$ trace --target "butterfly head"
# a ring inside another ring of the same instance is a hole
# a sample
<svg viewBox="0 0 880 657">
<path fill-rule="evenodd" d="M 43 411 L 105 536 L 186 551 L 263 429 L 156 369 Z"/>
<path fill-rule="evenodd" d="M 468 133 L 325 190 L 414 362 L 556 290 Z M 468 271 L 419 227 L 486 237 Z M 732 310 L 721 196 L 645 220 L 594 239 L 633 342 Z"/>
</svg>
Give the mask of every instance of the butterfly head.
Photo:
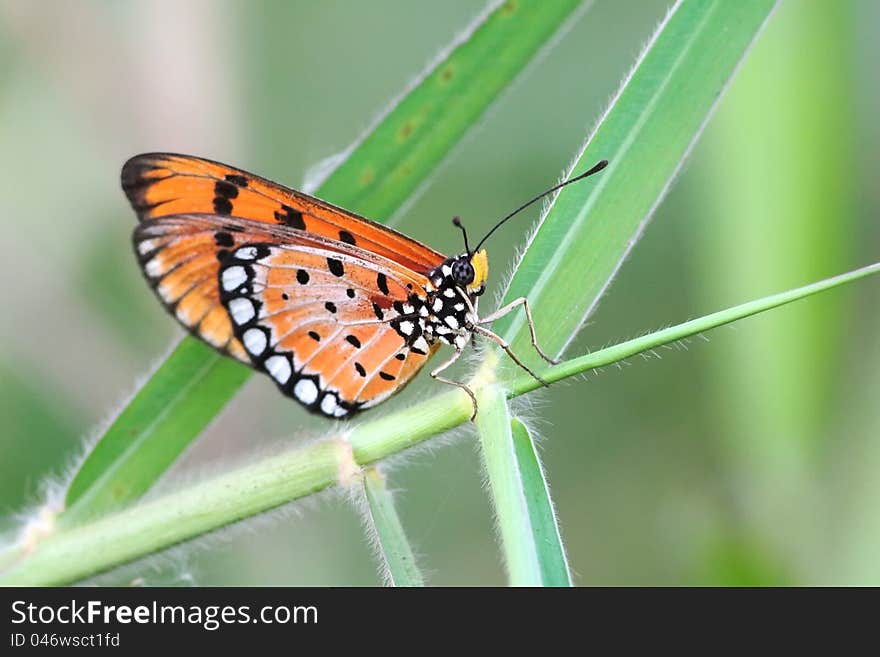
<svg viewBox="0 0 880 657">
<path fill-rule="evenodd" d="M 484 249 L 474 253 L 466 252 L 452 259 L 450 263 L 451 277 L 455 285 L 466 290 L 470 296 L 479 296 L 484 292 L 488 273 L 488 260 L 486 250 Z"/>
<path fill-rule="evenodd" d="M 466 230 L 456 215 L 453 219 L 453 224 L 462 231 L 465 245 L 465 252 L 458 256 L 449 259 L 446 264 L 450 269 L 450 276 L 454 284 L 458 287 L 465 290 L 472 297 L 480 296 L 485 290 L 485 286 L 488 275 L 488 257 L 485 249 L 470 250 L 468 243 Z"/>
</svg>

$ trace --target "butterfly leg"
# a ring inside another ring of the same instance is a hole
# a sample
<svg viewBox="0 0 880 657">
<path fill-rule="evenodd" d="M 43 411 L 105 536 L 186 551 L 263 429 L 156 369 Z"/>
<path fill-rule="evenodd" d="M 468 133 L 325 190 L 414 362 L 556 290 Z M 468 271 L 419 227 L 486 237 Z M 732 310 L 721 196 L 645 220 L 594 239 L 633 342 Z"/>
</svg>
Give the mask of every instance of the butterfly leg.
<svg viewBox="0 0 880 657">
<path fill-rule="evenodd" d="M 518 366 L 524 370 L 533 378 L 545 387 L 550 387 L 548 383 L 534 372 L 517 357 L 510 348 L 508 343 L 502 338 L 491 331 L 480 326 L 474 326 L 474 331 L 490 339 L 501 347 L 507 354 Z"/>
<path fill-rule="evenodd" d="M 522 304 L 524 308 L 532 344 L 538 354 L 547 362 L 552 365 L 558 364 L 560 360 L 549 357 L 540 347 L 538 343 L 535 328 L 528 301 L 525 297 L 520 297 L 510 303 L 487 316 L 479 320 L 479 324 L 488 324 L 506 315 Z M 502 343 L 496 340 L 500 346 Z"/>
<path fill-rule="evenodd" d="M 473 407 L 473 412 L 469 421 L 473 421 L 477 415 L 478 405 L 476 397 L 472 390 L 466 384 L 439 376 L 440 373 L 456 362 L 463 352 L 460 350 L 456 349 L 455 353 L 446 361 L 429 373 L 431 377 L 440 382 L 458 387 L 464 390 L 470 397 Z"/>
</svg>

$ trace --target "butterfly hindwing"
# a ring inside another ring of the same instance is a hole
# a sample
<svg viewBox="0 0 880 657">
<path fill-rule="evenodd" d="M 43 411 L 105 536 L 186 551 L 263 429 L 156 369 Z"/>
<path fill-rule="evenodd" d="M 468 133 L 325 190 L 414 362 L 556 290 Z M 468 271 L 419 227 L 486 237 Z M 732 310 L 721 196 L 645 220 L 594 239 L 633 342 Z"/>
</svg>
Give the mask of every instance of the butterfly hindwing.
<svg viewBox="0 0 880 657">
<path fill-rule="evenodd" d="M 232 320 L 232 331 L 249 355 L 254 367 L 272 377 L 283 393 L 296 399 L 312 411 L 339 418 L 379 403 L 404 386 L 435 351 L 424 338 L 411 332 L 416 323 L 403 324 L 417 316 L 425 279 L 381 259 L 359 252 L 353 246 L 349 252 L 327 249 L 319 243 L 282 244 L 273 242 L 245 244 L 230 253 L 220 266 L 219 277 L 222 302 Z"/>
<path fill-rule="evenodd" d="M 254 229 L 249 226 L 245 228 L 240 220 L 229 219 L 224 221 L 209 215 L 182 215 L 167 217 L 139 224 L 133 235 L 134 247 L 144 274 L 163 304 L 186 329 L 220 351 L 248 364 L 250 359 L 233 333 L 227 312 L 220 302 L 217 278 L 220 262 L 237 244 L 254 239 Z"/>
</svg>

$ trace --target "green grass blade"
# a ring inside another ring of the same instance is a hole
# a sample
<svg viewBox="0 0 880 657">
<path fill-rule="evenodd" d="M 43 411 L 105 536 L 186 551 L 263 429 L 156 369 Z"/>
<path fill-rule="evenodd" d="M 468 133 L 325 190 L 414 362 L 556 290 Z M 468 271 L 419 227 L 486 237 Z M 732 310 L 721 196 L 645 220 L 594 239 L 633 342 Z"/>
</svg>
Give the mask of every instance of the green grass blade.
<svg viewBox="0 0 880 657">
<path fill-rule="evenodd" d="M 872 275 L 880 273 L 880 262 L 862 268 L 804 286 L 748 302 L 633 339 L 562 363 L 538 372 L 548 384 L 597 368 L 613 364 L 635 355 L 646 352 L 733 322 Z M 541 384 L 526 376 L 521 376 L 504 384 L 512 396 L 540 388 Z"/>
<path fill-rule="evenodd" d="M 602 158 L 611 161 L 607 169 L 589 180 L 562 189 L 530 242 L 509 285 L 505 300 L 526 296 L 531 302 L 539 341 L 547 353 L 560 354 L 598 302 L 622 262 L 639 237 L 711 113 L 713 107 L 774 6 L 774 0 L 680 0 L 660 26 L 572 168 L 573 174 L 586 170 Z M 533 351 L 522 311 L 495 323 L 495 330 L 510 342 L 515 352 L 532 363 L 540 364 Z"/>
<path fill-rule="evenodd" d="M 572 586 L 571 576 L 548 487 L 534 442 L 526 426 L 514 417 L 511 424 L 511 435 L 522 481 L 532 533 L 544 586 Z"/>
<path fill-rule="evenodd" d="M 522 0 L 499 5 L 453 43 L 453 48 L 394 106 L 318 189 L 318 195 L 381 220 L 408 198 L 504 89 L 575 12 L 581 0 L 567 0 L 550 3 Z M 251 373 L 243 366 L 221 359 L 209 350 L 197 348 L 194 339 L 187 337 L 153 375 L 96 445 L 72 481 L 61 522 L 72 523 L 135 499 L 146 491 L 235 394 Z M 483 65 L 490 54 L 495 66 Z"/>
<path fill-rule="evenodd" d="M 402 587 L 424 587 L 424 579 L 418 568 L 411 548 L 396 510 L 391 492 L 387 489 L 384 475 L 374 466 L 365 471 L 363 479 L 364 490 L 370 514 L 369 519 L 378 541 L 378 549 L 383 563 L 387 581 L 393 586 Z"/>
<path fill-rule="evenodd" d="M 510 584 L 514 586 L 571 586 L 571 581 L 546 482 L 532 441 L 525 426 L 520 422 L 510 417 L 504 393 L 495 386 L 485 387 L 479 398 L 479 412 L 475 421 L 480 434 L 483 458 L 488 480 Z"/>
<path fill-rule="evenodd" d="M 62 528 L 23 554 L 20 543 L 0 547 L 0 584 L 50 585 L 71 583 L 334 485 L 343 471 L 347 477 L 353 467 L 369 465 L 422 442 L 428 438 L 469 420 L 472 403 L 463 391 L 450 391 L 386 416 L 356 425 L 347 436 L 348 444 L 334 438 L 277 455 L 200 482 L 188 488 L 88 522 L 85 526 Z M 746 317 L 879 273 L 880 262 L 848 273 L 731 308 L 590 354 L 547 369 L 540 374 L 550 382 L 600 367 Z M 487 430 L 502 434 L 510 429 L 501 421 L 508 416 L 497 387 L 489 386 L 491 396 L 483 400 L 481 412 L 495 410 L 495 416 L 479 420 Z M 503 382 L 511 397 L 535 389 L 536 383 L 529 378 Z"/>
<path fill-rule="evenodd" d="M 509 582 L 513 586 L 540 586 L 542 582 L 539 562 L 532 537 L 527 507 L 511 433 L 511 419 L 504 393 L 495 386 L 487 386 L 478 397 L 479 409 L 475 422 L 480 436 L 483 460 L 495 513 L 496 521 Z"/>
<path fill-rule="evenodd" d="M 503 3 L 474 31 L 461 35 L 452 54 L 434 67 L 433 72 L 405 97 L 321 188 L 321 193 L 369 216 L 386 218 L 401 206 L 411 193 L 437 166 L 451 149 L 478 120 L 488 106 L 504 90 L 583 3 L 582 0 L 555 0 L 549 3 L 538 0 L 511 0 Z"/>
</svg>

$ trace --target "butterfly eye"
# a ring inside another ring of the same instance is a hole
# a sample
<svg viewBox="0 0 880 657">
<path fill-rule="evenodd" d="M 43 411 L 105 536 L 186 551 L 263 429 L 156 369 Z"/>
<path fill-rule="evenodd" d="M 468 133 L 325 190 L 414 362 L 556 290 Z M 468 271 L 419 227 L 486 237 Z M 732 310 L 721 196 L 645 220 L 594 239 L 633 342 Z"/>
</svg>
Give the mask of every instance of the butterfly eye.
<svg viewBox="0 0 880 657">
<path fill-rule="evenodd" d="M 456 285 L 461 286 L 466 286 L 473 282 L 475 275 L 475 271 L 469 260 L 463 259 L 455 261 L 452 266 L 452 278 Z"/>
</svg>

